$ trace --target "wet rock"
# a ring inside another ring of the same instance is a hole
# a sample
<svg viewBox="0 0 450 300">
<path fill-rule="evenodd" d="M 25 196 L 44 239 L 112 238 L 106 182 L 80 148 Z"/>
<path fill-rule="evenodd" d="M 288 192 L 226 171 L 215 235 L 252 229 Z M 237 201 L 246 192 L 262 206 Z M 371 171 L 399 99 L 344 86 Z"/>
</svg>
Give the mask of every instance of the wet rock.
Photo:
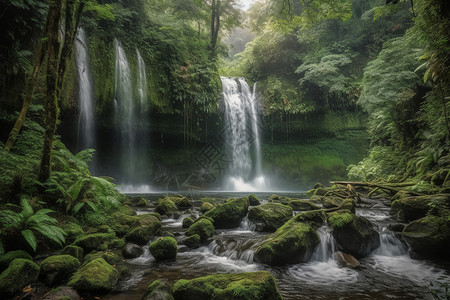
<svg viewBox="0 0 450 300">
<path fill-rule="evenodd" d="M 194 220 L 192 218 L 188 217 L 187 217 L 183 219 L 182 224 L 182 228 L 189 228 L 194 222 Z"/>
<path fill-rule="evenodd" d="M 281 300 L 282 298 L 277 289 L 275 281 L 272 275 L 266 271 L 257 271 L 259 272 L 231 274 L 219 274 L 196 278 L 191 280 L 186 280 L 182 279 L 176 282 L 173 287 L 173 294 L 175 299 L 180 300 L 219 299 L 250 300 Z"/>
<path fill-rule="evenodd" d="M 200 247 L 201 243 L 201 239 L 200 235 L 196 234 L 189 236 L 183 240 L 183 244 L 190 248 L 196 248 Z"/>
<path fill-rule="evenodd" d="M 286 205 L 291 201 L 292 201 L 292 199 L 288 197 L 284 196 L 280 196 L 273 194 L 268 198 L 268 202 L 272 202 L 279 203 Z"/>
<path fill-rule="evenodd" d="M 261 204 L 261 203 L 257 197 L 255 196 L 257 195 L 252 194 L 248 196 L 250 206 L 256 206 Z"/>
<path fill-rule="evenodd" d="M 308 201 L 304 200 L 293 200 L 288 203 L 288 205 L 295 211 L 304 211 L 315 210 L 320 209 L 320 207 Z"/>
<path fill-rule="evenodd" d="M 200 208 L 200 212 L 204 213 L 211 210 L 216 207 L 214 205 L 208 202 L 203 202 Z"/>
<path fill-rule="evenodd" d="M 142 300 L 174 300 L 172 293 L 172 289 L 170 285 L 166 282 L 158 280 L 155 280 L 148 286 L 146 291 L 142 298 Z"/>
<path fill-rule="evenodd" d="M 402 233 L 402 237 L 413 251 L 425 257 L 431 258 L 436 257 L 448 257 L 450 241 L 450 217 L 439 217 L 430 215 L 412 222 L 405 227 Z"/>
<path fill-rule="evenodd" d="M 290 222 L 299 222 L 306 223 L 310 225 L 315 229 L 317 229 L 323 225 L 326 219 L 326 215 L 324 210 L 311 210 L 313 211 L 309 211 L 303 212 L 298 214 L 289 221 Z"/>
<path fill-rule="evenodd" d="M 154 256 L 157 261 L 174 260 L 176 257 L 178 248 L 177 247 L 177 243 L 175 239 L 170 237 L 161 237 L 151 243 L 149 247 L 150 253 Z"/>
<path fill-rule="evenodd" d="M 114 251 L 108 250 L 106 251 L 92 252 L 85 256 L 84 262 L 84 266 L 87 263 L 99 258 L 101 258 L 111 265 L 115 265 L 120 263 L 123 259 L 120 249 L 119 251 Z"/>
<path fill-rule="evenodd" d="M 213 219 L 213 223 L 215 228 L 220 229 L 225 229 L 234 228 L 238 227 L 241 222 L 242 218 L 245 217 L 248 211 L 249 201 L 247 197 L 242 197 L 244 198 L 231 199 L 225 203 L 216 207 L 213 209 L 205 213 L 204 216 Z"/>
<path fill-rule="evenodd" d="M 20 258 L 15 258 L 9 265 L 7 269 L 0 274 L 0 295 L 3 297 L 8 298 L 13 296 L 22 290 L 22 288 L 31 283 L 35 281 L 38 278 L 40 267 L 31 260 Z"/>
<path fill-rule="evenodd" d="M 144 217 L 140 219 L 141 226 L 136 227 L 126 234 L 125 239 L 128 242 L 139 244 L 146 244 L 156 233 L 161 227 L 161 222 L 154 216 L 149 214 Z"/>
<path fill-rule="evenodd" d="M 271 265 L 276 265 L 291 264 L 309 261 L 316 247 L 320 241 L 319 237 L 313 228 L 309 224 L 300 222 L 289 221 L 274 233 L 268 236 L 256 250 L 254 255 L 257 261 Z"/>
<path fill-rule="evenodd" d="M 50 286 L 54 286 L 63 283 L 77 270 L 80 265 L 80 263 L 78 259 L 70 255 L 55 255 L 47 258 L 41 263 L 39 277 L 46 285 Z"/>
<path fill-rule="evenodd" d="M 336 213 L 331 215 L 328 219 L 328 223 L 332 230 L 332 233 L 340 249 L 357 257 L 364 257 L 371 253 L 371 251 L 379 247 L 380 245 L 379 233 L 374 228 L 374 227 L 370 221 L 363 217 L 357 216 L 349 212 L 345 212 L 343 213 Z"/>
<path fill-rule="evenodd" d="M 70 286 L 74 288 L 79 292 L 92 293 L 105 293 L 109 291 L 113 288 L 119 277 L 119 272 L 102 258 L 98 258 L 83 266 L 74 274 L 68 284 Z"/>
<path fill-rule="evenodd" d="M 202 242 L 206 241 L 214 235 L 215 228 L 213 224 L 210 219 L 203 217 L 202 217 L 192 224 L 189 228 L 186 233 L 186 237 L 187 236 L 199 235 Z"/>
<path fill-rule="evenodd" d="M 170 215 L 178 211 L 178 209 L 176 205 L 172 200 L 166 198 L 162 198 L 164 199 L 159 200 L 158 204 L 155 209 L 155 212 L 159 213 L 161 215 Z"/>
<path fill-rule="evenodd" d="M 54 289 L 53 289 L 42 298 L 42 300 L 63 300 L 61 299 L 68 300 L 80 300 L 81 298 L 77 291 L 71 287 L 65 286 L 61 286 Z"/>
<path fill-rule="evenodd" d="M 274 232 L 292 217 L 293 211 L 291 207 L 277 203 L 267 203 L 254 207 L 249 210 L 248 217 L 250 221 L 256 225 L 256 231 L 263 231 Z"/>
<path fill-rule="evenodd" d="M 25 251 L 21 250 L 16 250 L 14 251 L 10 251 L 5 254 L 0 256 L 0 272 L 1 272 L 6 269 L 13 260 L 17 258 L 21 258 L 25 259 L 32 260 L 32 256 Z"/>
<path fill-rule="evenodd" d="M 359 266 L 360 266 L 360 262 L 353 256 L 349 254 L 339 251 L 338 251 L 334 253 L 334 258 L 339 266 L 341 267 L 356 268 Z"/>
<path fill-rule="evenodd" d="M 405 224 L 399 223 L 391 223 L 393 224 L 389 224 L 388 227 L 389 230 L 395 232 L 402 232 L 405 226 Z"/>
<path fill-rule="evenodd" d="M 193 205 L 191 201 L 187 198 L 182 196 L 180 197 L 171 197 L 170 200 L 172 200 L 174 202 L 178 209 L 183 210 L 185 210 L 193 207 Z"/>
<path fill-rule="evenodd" d="M 64 247 L 61 253 L 62 254 L 66 255 L 70 255 L 76 258 L 80 261 L 84 260 L 83 259 L 84 252 L 83 248 L 76 246 L 71 245 Z"/>
<path fill-rule="evenodd" d="M 130 206 L 139 207 L 146 207 L 147 205 L 147 200 L 141 197 L 134 197 L 127 199 L 125 202 L 125 204 L 129 204 Z"/>
<path fill-rule="evenodd" d="M 131 243 L 127 243 L 123 249 L 122 248 L 122 253 L 124 257 L 125 258 L 130 259 L 138 257 L 142 255 L 144 251 L 141 246 Z"/>
<path fill-rule="evenodd" d="M 391 206 L 391 214 L 396 216 L 397 220 L 401 222 L 409 222 L 425 217 L 432 207 L 433 206 L 447 205 L 450 204 L 450 200 L 448 195 L 427 195 L 425 196 L 414 196 L 404 197 L 394 201 Z"/>
<path fill-rule="evenodd" d="M 74 245 L 83 248 L 85 252 L 90 252 L 94 250 L 100 250 L 107 249 L 110 243 L 115 239 L 115 235 L 110 233 L 96 233 L 92 234 L 84 235 L 78 238 L 74 243 Z"/>
</svg>

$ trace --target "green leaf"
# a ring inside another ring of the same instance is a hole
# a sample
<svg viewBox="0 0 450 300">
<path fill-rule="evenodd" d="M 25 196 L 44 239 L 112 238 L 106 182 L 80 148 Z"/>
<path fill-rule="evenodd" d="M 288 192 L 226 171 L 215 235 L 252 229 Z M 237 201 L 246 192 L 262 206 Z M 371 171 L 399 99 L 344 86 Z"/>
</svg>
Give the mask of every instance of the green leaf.
<svg viewBox="0 0 450 300">
<path fill-rule="evenodd" d="M 26 230 L 21 231 L 22 234 L 27 243 L 29 244 L 34 251 L 36 251 L 37 245 L 37 243 L 36 238 L 34 234 L 31 230 L 28 229 Z"/>
</svg>

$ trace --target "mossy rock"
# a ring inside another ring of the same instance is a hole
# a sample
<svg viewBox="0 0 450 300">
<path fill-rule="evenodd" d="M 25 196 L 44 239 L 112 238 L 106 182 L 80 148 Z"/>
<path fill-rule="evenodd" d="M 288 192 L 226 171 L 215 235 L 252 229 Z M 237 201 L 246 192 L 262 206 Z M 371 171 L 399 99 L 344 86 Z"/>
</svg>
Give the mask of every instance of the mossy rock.
<svg viewBox="0 0 450 300">
<path fill-rule="evenodd" d="M 159 200 L 159 201 L 155 209 L 155 212 L 159 213 L 161 215 L 170 215 L 178 211 L 178 209 L 175 203 L 171 200 L 163 198 L 164 199 Z"/>
<path fill-rule="evenodd" d="M 63 228 L 66 234 L 65 240 L 67 244 L 73 243 L 76 239 L 83 235 L 84 235 L 84 231 L 80 225 L 73 222 L 68 222 L 70 223 L 65 224 Z"/>
<path fill-rule="evenodd" d="M 190 226 L 186 233 L 186 236 L 192 236 L 197 234 L 199 235 L 202 242 L 206 241 L 214 235 L 215 228 L 213 224 L 210 220 L 211 219 L 204 218 L 200 218 Z"/>
<path fill-rule="evenodd" d="M 126 225 L 132 228 L 133 227 L 135 227 L 139 225 L 139 216 L 136 215 L 132 216 L 124 214 L 117 214 L 115 219 L 115 223 L 116 222 L 121 225 Z"/>
<path fill-rule="evenodd" d="M 250 206 L 256 206 L 261 204 L 261 203 L 257 197 L 256 195 L 252 194 L 248 196 Z"/>
<path fill-rule="evenodd" d="M 332 231 L 333 236 L 338 244 L 338 248 L 344 252 L 351 254 L 358 258 L 366 256 L 372 252 L 372 251 L 380 246 L 380 242 L 379 233 L 374 228 L 371 222 L 365 218 L 348 212 L 337 214 L 331 215 L 328 219 L 328 223 Z"/>
<path fill-rule="evenodd" d="M 327 218 L 327 217 L 324 210 L 320 209 L 318 210 L 313 210 L 300 213 L 295 216 L 290 220 L 289 219 L 288 223 L 294 223 L 296 222 L 301 223 L 306 223 L 310 225 L 315 229 L 317 229 L 323 225 Z"/>
<path fill-rule="evenodd" d="M 288 197 L 284 196 L 279 196 L 275 194 L 273 194 L 268 198 L 268 202 L 272 202 L 279 203 L 286 205 L 291 201 L 292 201 L 292 199 Z"/>
<path fill-rule="evenodd" d="M 245 217 L 248 211 L 249 201 L 247 197 L 242 197 L 244 198 L 231 199 L 227 202 L 223 204 L 218 206 L 211 210 L 205 213 L 204 216 L 214 219 L 214 227 L 218 229 L 227 229 L 234 228 L 238 227 L 241 222 L 242 218 Z"/>
<path fill-rule="evenodd" d="M 40 269 L 39 266 L 29 259 L 15 258 L 9 265 L 7 269 L 0 274 L 0 296 L 7 298 L 11 297 L 20 292 L 21 292 L 22 288 L 35 281 L 38 277 Z"/>
<path fill-rule="evenodd" d="M 133 203 L 132 205 L 136 207 L 140 207 L 142 208 L 146 207 L 148 203 L 147 204 L 147 200 L 141 197 L 139 197 L 139 198 L 132 202 Z"/>
<path fill-rule="evenodd" d="M 192 218 L 188 217 L 187 217 L 183 219 L 182 224 L 182 228 L 189 228 L 194 222 L 194 220 Z"/>
<path fill-rule="evenodd" d="M 158 261 L 172 260 L 176 259 L 177 252 L 178 250 L 177 243 L 175 239 L 171 237 L 161 237 L 151 243 L 149 247 L 150 252 L 155 258 Z"/>
<path fill-rule="evenodd" d="M 119 207 L 117 213 L 118 214 L 133 216 L 137 215 L 136 211 L 130 206 L 128 205 L 123 205 Z"/>
<path fill-rule="evenodd" d="M 70 255 L 76 258 L 80 261 L 84 260 L 83 259 L 84 252 L 83 248 L 79 247 L 80 246 L 68 245 L 70 246 L 66 246 L 61 252 L 61 254 L 66 255 Z"/>
<path fill-rule="evenodd" d="M 203 202 L 200 208 L 200 212 L 205 213 L 208 211 L 209 211 L 216 207 L 212 204 L 208 202 Z"/>
<path fill-rule="evenodd" d="M 196 248 L 200 247 L 201 243 L 201 238 L 199 234 L 195 234 L 187 237 L 183 240 L 183 244 L 190 248 Z"/>
<path fill-rule="evenodd" d="M 128 259 L 135 258 L 141 256 L 144 252 L 144 250 L 138 245 L 131 243 L 127 243 L 122 250 L 122 253 L 124 257 Z"/>
<path fill-rule="evenodd" d="M 254 255 L 257 261 L 274 266 L 279 265 L 300 263 L 309 261 L 316 247 L 320 241 L 319 237 L 313 228 L 308 223 L 288 222 L 277 230 L 276 232 L 268 236 L 256 250 Z"/>
<path fill-rule="evenodd" d="M 402 237 L 413 251 L 427 258 L 442 257 L 448 259 L 450 240 L 450 217 L 440 217 L 430 215 L 410 223 L 405 227 L 402 233 Z"/>
<path fill-rule="evenodd" d="M 223 299 L 244 300 L 277 300 L 282 298 L 278 291 L 274 278 L 269 272 L 265 271 L 257 271 L 259 272 L 231 274 L 218 274 L 187 280 L 182 279 L 176 282 L 173 287 L 173 294 L 175 299 L 180 300 L 219 300 Z"/>
<path fill-rule="evenodd" d="M 128 242 L 139 244 L 145 244 L 161 229 L 161 223 L 155 216 L 147 214 L 145 218 L 141 218 L 140 221 L 143 225 L 136 227 L 126 234 L 125 239 Z"/>
<path fill-rule="evenodd" d="M 80 300 L 81 298 L 77 291 L 74 288 L 66 286 L 60 286 L 49 291 L 42 300 Z"/>
<path fill-rule="evenodd" d="M 23 250 L 16 250 L 14 251 L 10 251 L 0 256 L 0 273 L 7 268 L 12 261 L 17 258 L 21 258 L 25 259 L 32 260 L 32 256 L 27 252 Z"/>
<path fill-rule="evenodd" d="M 428 195 L 424 196 L 413 196 L 401 198 L 393 202 L 391 206 L 391 214 L 396 216 L 397 220 L 401 222 L 409 222 L 425 217 L 427 214 L 433 207 L 438 205 L 443 206 L 450 206 L 450 199 L 448 195 Z"/>
<path fill-rule="evenodd" d="M 95 234 L 90 234 L 79 237 L 74 243 L 74 245 L 83 248 L 85 252 L 90 252 L 94 250 L 104 250 L 108 248 L 110 243 L 116 238 L 114 234 L 108 233 L 93 233 Z"/>
<path fill-rule="evenodd" d="M 122 238 L 114 238 L 109 245 L 109 249 L 120 249 L 125 246 L 126 243 L 124 239 Z"/>
<path fill-rule="evenodd" d="M 171 199 L 175 204 L 179 210 L 185 210 L 193 207 L 193 205 L 191 201 L 188 198 L 184 197 L 172 197 Z"/>
<path fill-rule="evenodd" d="M 83 265 L 85 265 L 90 262 L 96 259 L 101 258 L 111 265 L 116 265 L 122 262 L 123 258 L 121 254 L 121 251 L 114 251 L 109 250 L 105 251 L 95 251 L 90 253 L 85 256 Z"/>
<path fill-rule="evenodd" d="M 288 205 L 295 211 L 304 211 L 315 210 L 320 209 L 320 207 L 314 204 L 309 201 L 303 200 L 293 200 L 288 203 Z"/>
<path fill-rule="evenodd" d="M 338 208 L 342 200 L 336 197 L 326 196 L 327 197 L 323 197 L 323 207 L 326 208 Z"/>
<path fill-rule="evenodd" d="M 78 269 L 78 270 L 72 277 L 68 284 L 70 286 L 74 287 L 78 292 L 85 293 L 105 293 L 111 290 L 115 285 L 119 277 L 119 272 L 102 258 L 97 258 Z"/>
<path fill-rule="evenodd" d="M 54 286 L 62 283 L 68 279 L 80 266 L 80 261 L 76 258 L 70 255 L 55 255 L 47 258 L 41 263 L 39 277 L 46 285 L 50 286 Z"/>
<path fill-rule="evenodd" d="M 277 203 L 267 203 L 254 207 L 249 210 L 248 217 L 250 221 L 256 225 L 256 230 L 261 231 L 274 232 L 292 217 L 293 213 L 293 209 L 289 206 Z"/>
<path fill-rule="evenodd" d="M 356 202 L 352 199 L 344 199 L 340 204 L 338 208 L 341 209 L 347 209 L 353 213 L 355 213 L 356 207 Z"/>
<path fill-rule="evenodd" d="M 144 300 L 174 300 L 172 293 L 172 288 L 167 282 L 158 280 L 155 280 L 148 286 L 146 291 L 141 299 Z"/>
<path fill-rule="evenodd" d="M 315 188 L 314 195 L 322 196 L 326 196 L 330 191 L 322 187 L 320 187 L 316 189 Z"/>
</svg>

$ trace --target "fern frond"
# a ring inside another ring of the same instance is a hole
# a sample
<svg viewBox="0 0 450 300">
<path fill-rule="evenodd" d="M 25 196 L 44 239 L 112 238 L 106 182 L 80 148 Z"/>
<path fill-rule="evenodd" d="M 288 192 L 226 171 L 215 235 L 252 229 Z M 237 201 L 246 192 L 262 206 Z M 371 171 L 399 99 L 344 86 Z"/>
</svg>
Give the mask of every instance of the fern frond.
<svg viewBox="0 0 450 300">
<path fill-rule="evenodd" d="M 31 247 L 36 252 L 37 244 L 36 238 L 34 234 L 31 230 L 28 229 L 26 230 L 21 231 L 21 233 L 25 240 Z"/>
</svg>

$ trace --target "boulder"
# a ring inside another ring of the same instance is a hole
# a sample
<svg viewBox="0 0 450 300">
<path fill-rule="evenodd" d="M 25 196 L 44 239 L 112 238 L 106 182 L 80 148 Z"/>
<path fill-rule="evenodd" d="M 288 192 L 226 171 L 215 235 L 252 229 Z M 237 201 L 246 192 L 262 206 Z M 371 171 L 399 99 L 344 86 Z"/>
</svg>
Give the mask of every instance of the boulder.
<svg viewBox="0 0 450 300">
<path fill-rule="evenodd" d="M 78 238 L 74 243 L 74 245 L 83 248 L 86 253 L 95 250 L 103 250 L 108 248 L 110 243 L 115 239 L 115 235 L 110 233 L 96 233 L 92 234 L 84 235 Z"/>
<path fill-rule="evenodd" d="M 49 286 L 54 286 L 63 283 L 79 268 L 80 264 L 78 259 L 70 255 L 55 255 L 47 258 L 41 263 L 40 268 L 39 279 Z"/>
<path fill-rule="evenodd" d="M 80 261 L 84 260 L 83 259 L 84 251 L 82 247 L 71 245 L 67 245 L 61 252 L 61 254 L 68 255 L 70 255 L 76 258 Z"/>
<path fill-rule="evenodd" d="M 444 257 L 448 258 L 450 239 L 450 217 L 439 217 L 430 215 L 410 223 L 405 227 L 402 233 L 402 237 L 413 251 L 425 257 L 431 258 L 436 257 Z"/>
<path fill-rule="evenodd" d="M 119 277 L 119 272 L 102 258 L 98 258 L 83 266 L 74 274 L 68 284 L 70 286 L 74 288 L 79 292 L 86 293 L 105 293 L 111 290 L 115 285 Z"/>
<path fill-rule="evenodd" d="M 292 201 L 292 199 L 288 197 L 284 196 L 280 196 L 273 194 L 268 198 L 268 202 L 272 202 L 279 203 L 286 205 L 291 201 Z"/>
<path fill-rule="evenodd" d="M 114 266 L 122 262 L 123 258 L 120 250 L 118 251 L 114 251 L 108 250 L 106 251 L 100 251 L 96 252 L 96 251 L 92 252 L 85 256 L 84 261 L 84 265 L 90 262 L 99 258 L 101 258 L 107 262 L 109 264 Z"/>
<path fill-rule="evenodd" d="M 190 248 L 196 248 L 200 247 L 201 243 L 201 239 L 200 235 L 196 234 L 195 234 L 188 237 L 183 240 L 183 244 Z"/>
<path fill-rule="evenodd" d="M 234 228 L 238 227 L 241 222 L 242 218 L 245 217 L 248 211 L 249 201 L 247 197 L 242 197 L 244 198 L 231 199 L 225 203 L 216 207 L 213 209 L 205 213 L 204 216 L 213 219 L 214 227 L 218 229 L 227 229 Z"/>
<path fill-rule="evenodd" d="M 73 243 L 76 239 L 85 234 L 82 228 L 79 224 L 72 222 L 68 222 L 68 223 L 64 225 L 63 230 L 65 231 L 66 235 L 65 240 L 67 244 Z"/>
<path fill-rule="evenodd" d="M 293 209 L 289 206 L 277 203 L 267 203 L 254 207 L 249 210 L 248 217 L 249 220 L 256 225 L 256 231 L 261 231 L 274 232 L 291 218 L 293 214 Z"/>
<path fill-rule="evenodd" d="M 358 216 L 344 210 L 344 213 L 336 213 L 331 215 L 328 219 L 328 223 L 332 231 L 333 236 L 338 244 L 339 249 L 351 254 L 358 258 L 366 256 L 372 252 L 372 251 L 380 246 L 380 240 L 379 233 L 374 228 L 371 222 L 364 217 Z"/>
<path fill-rule="evenodd" d="M 170 199 L 173 201 L 179 210 L 185 210 L 193 207 L 193 205 L 191 201 L 188 198 L 184 197 L 171 197 Z"/>
<path fill-rule="evenodd" d="M 341 267 L 356 268 L 359 266 L 360 266 L 360 262 L 353 256 L 349 254 L 339 251 L 338 251 L 334 253 L 334 258 L 339 266 Z"/>
<path fill-rule="evenodd" d="M 261 203 L 257 197 L 256 195 L 252 194 L 248 196 L 249 201 L 249 205 L 252 206 L 256 206 L 261 204 Z"/>
<path fill-rule="evenodd" d="M 441 205 L 448 206 L 450 202 L 448 195 L 427 195 L 425 196 L 410 196 L 401 198 L 392 202 L 391 209 L 391 214 L 395 216 L 399 222 L 409 222 L 425 217 L 434 204 L 435 206 Z"/>
<path fill-rule="evenodd" d="M 203 202 L 200 208 L 200 212 L 204 213 L 211 210 L 215 207 L 214 205 L 208 202 Z"/>
<path fill-rule="evenodd" d="M 178 211 L 178 209 L 176 205 L 172 200 L 165 198 L 164 198 L 160 200 L 159 201 L 155 209 L 155 212 L 159 213 L 161 215 L 170 215 Z"/>
<path fill-rule="evenodd" d="M 320 209 L 320 207 L 314 204 L 309 201 L 303 200 L 293 200 L 288 203 L 288 205 L 295 211 L 304 211 L 315 210 Z"/>
<path fill-rule="evenodd" d="M 141 246 L 131 243 L 127 243 L 122 250 L 122 255 L 123 253 L 124 258 L 130 259 L 138 257 L 142 255 L 144 251 Z"/>
<path fill-rule="evenodd" d="M 42 300 L 81 300 L 81 298 L 77 291 L 71 287 L 65 286 L 59 286 L 61 287 L 54 288 L 43 297 Z"/>
<path fill-rule="evenodd" d="M 0 295 L 3 297 L 8 298 L 13 296 L 22 290 L 22 288 L 33 282 L 38 278 L 39 272 L 39 266 L 29 259 L 15 258 L 9 265 L 7 269 L 0 274 Z"/>
<path fill-rule="evenodd" d="M 214 235 L 215 228 L 211 221 L 209 219 L 202 217 L 192 224 L 189 228 L 186 233 L 186 236 L 192 236 L 197 234 L 199 235 L 202 242 L 206 241 Z"/>
<path fill-rule="evenodd" d="M 128 205 L 123 205 L 119 207 L 117 211 L 117 214 L 132 216 L 135 216 L 137 214 L 135 210 L 130 206 Z"/>
<path fill-rule="evenodd" d="M 265 271 L 257 271 L 259 272 L 230 274 L 218 274 L 187 280 L 182 279 L 176 282 L 173 287 L 173 294 L 175 299 L 180 300 L 195 300 L 218 299 L 249 300 L 281 300 L 282 298 L 278 291 L 274 278 L 269 272 Z"/>
<path fill-rule="evenodd" d="M 142 300 L 174 300 L 172 293 L 172 289 L 170 285 L 166 282 L 158 280 L 155 280 L 148 286 L 146 291 L 142 298 Z"/>
<path fill-rule="evenodd" d="M 388 227 L 389 230 L 395 232 L 402 232 L 405 227 L 405 224 L 399 223 L 391 223 L 393 224 L 389 224 Z"/>
<path fill-rule="evenodd" d="M 315 229 L 317 229 L 323 225 L 326 219 L 326 215 L 324 210 L 310 210 L 312 211 L 308 211 L 300 213 L 293 217 L 289 222 L 297 222 L 306 223 L 310 225 Z"/>
<path fill-rule="evenodd" d="M 151 215 L 144 215 L 146 216 L 140 219 L 140 224 L 144 224 L 133 229 L 125 235 L 125 241 L 140 244 L 146 244 L 157 232 L 161 227 L 161 223 L 155 216 Z"/>
<path fill-rule="evenodd" d="M 316 232 L 309 224 L 300 222 L 289 221 L 274 233 L 268 236 L 256 250 L 254 255 L 257 261 L 274 266 L 276 265 L 291 264 L 309 261 L 316 247 L 319 243 L 320 239 Z"/>
<path fill-rule="evenodd" d="M 158 261 L 172 260 L 176 259 L 177 252 L 178 250 L 177 243 L 175 239 L 171 237 L 161 237 L 151 243 L 149 247 L 150 252 L 155 258 Z"/>
<path fill-rule="evenodd" d="M 30 254 L 23 250 L 16 250 L 14 251 L 10 251 L 0 256 L 0 273 L 4 270 L 8 268 L 9 264 L 15 259 L 17 258 L 21 258 L 25 259 L 32 260 L 32 258 Z"/>
<path fill-rule="evenodd" d="M 187 217 L 183 219 L 182 224 L 182 228 L 189 228 L 194 222 L 194 220 L 192 218 L 188 217 Z"/>
</svg>

